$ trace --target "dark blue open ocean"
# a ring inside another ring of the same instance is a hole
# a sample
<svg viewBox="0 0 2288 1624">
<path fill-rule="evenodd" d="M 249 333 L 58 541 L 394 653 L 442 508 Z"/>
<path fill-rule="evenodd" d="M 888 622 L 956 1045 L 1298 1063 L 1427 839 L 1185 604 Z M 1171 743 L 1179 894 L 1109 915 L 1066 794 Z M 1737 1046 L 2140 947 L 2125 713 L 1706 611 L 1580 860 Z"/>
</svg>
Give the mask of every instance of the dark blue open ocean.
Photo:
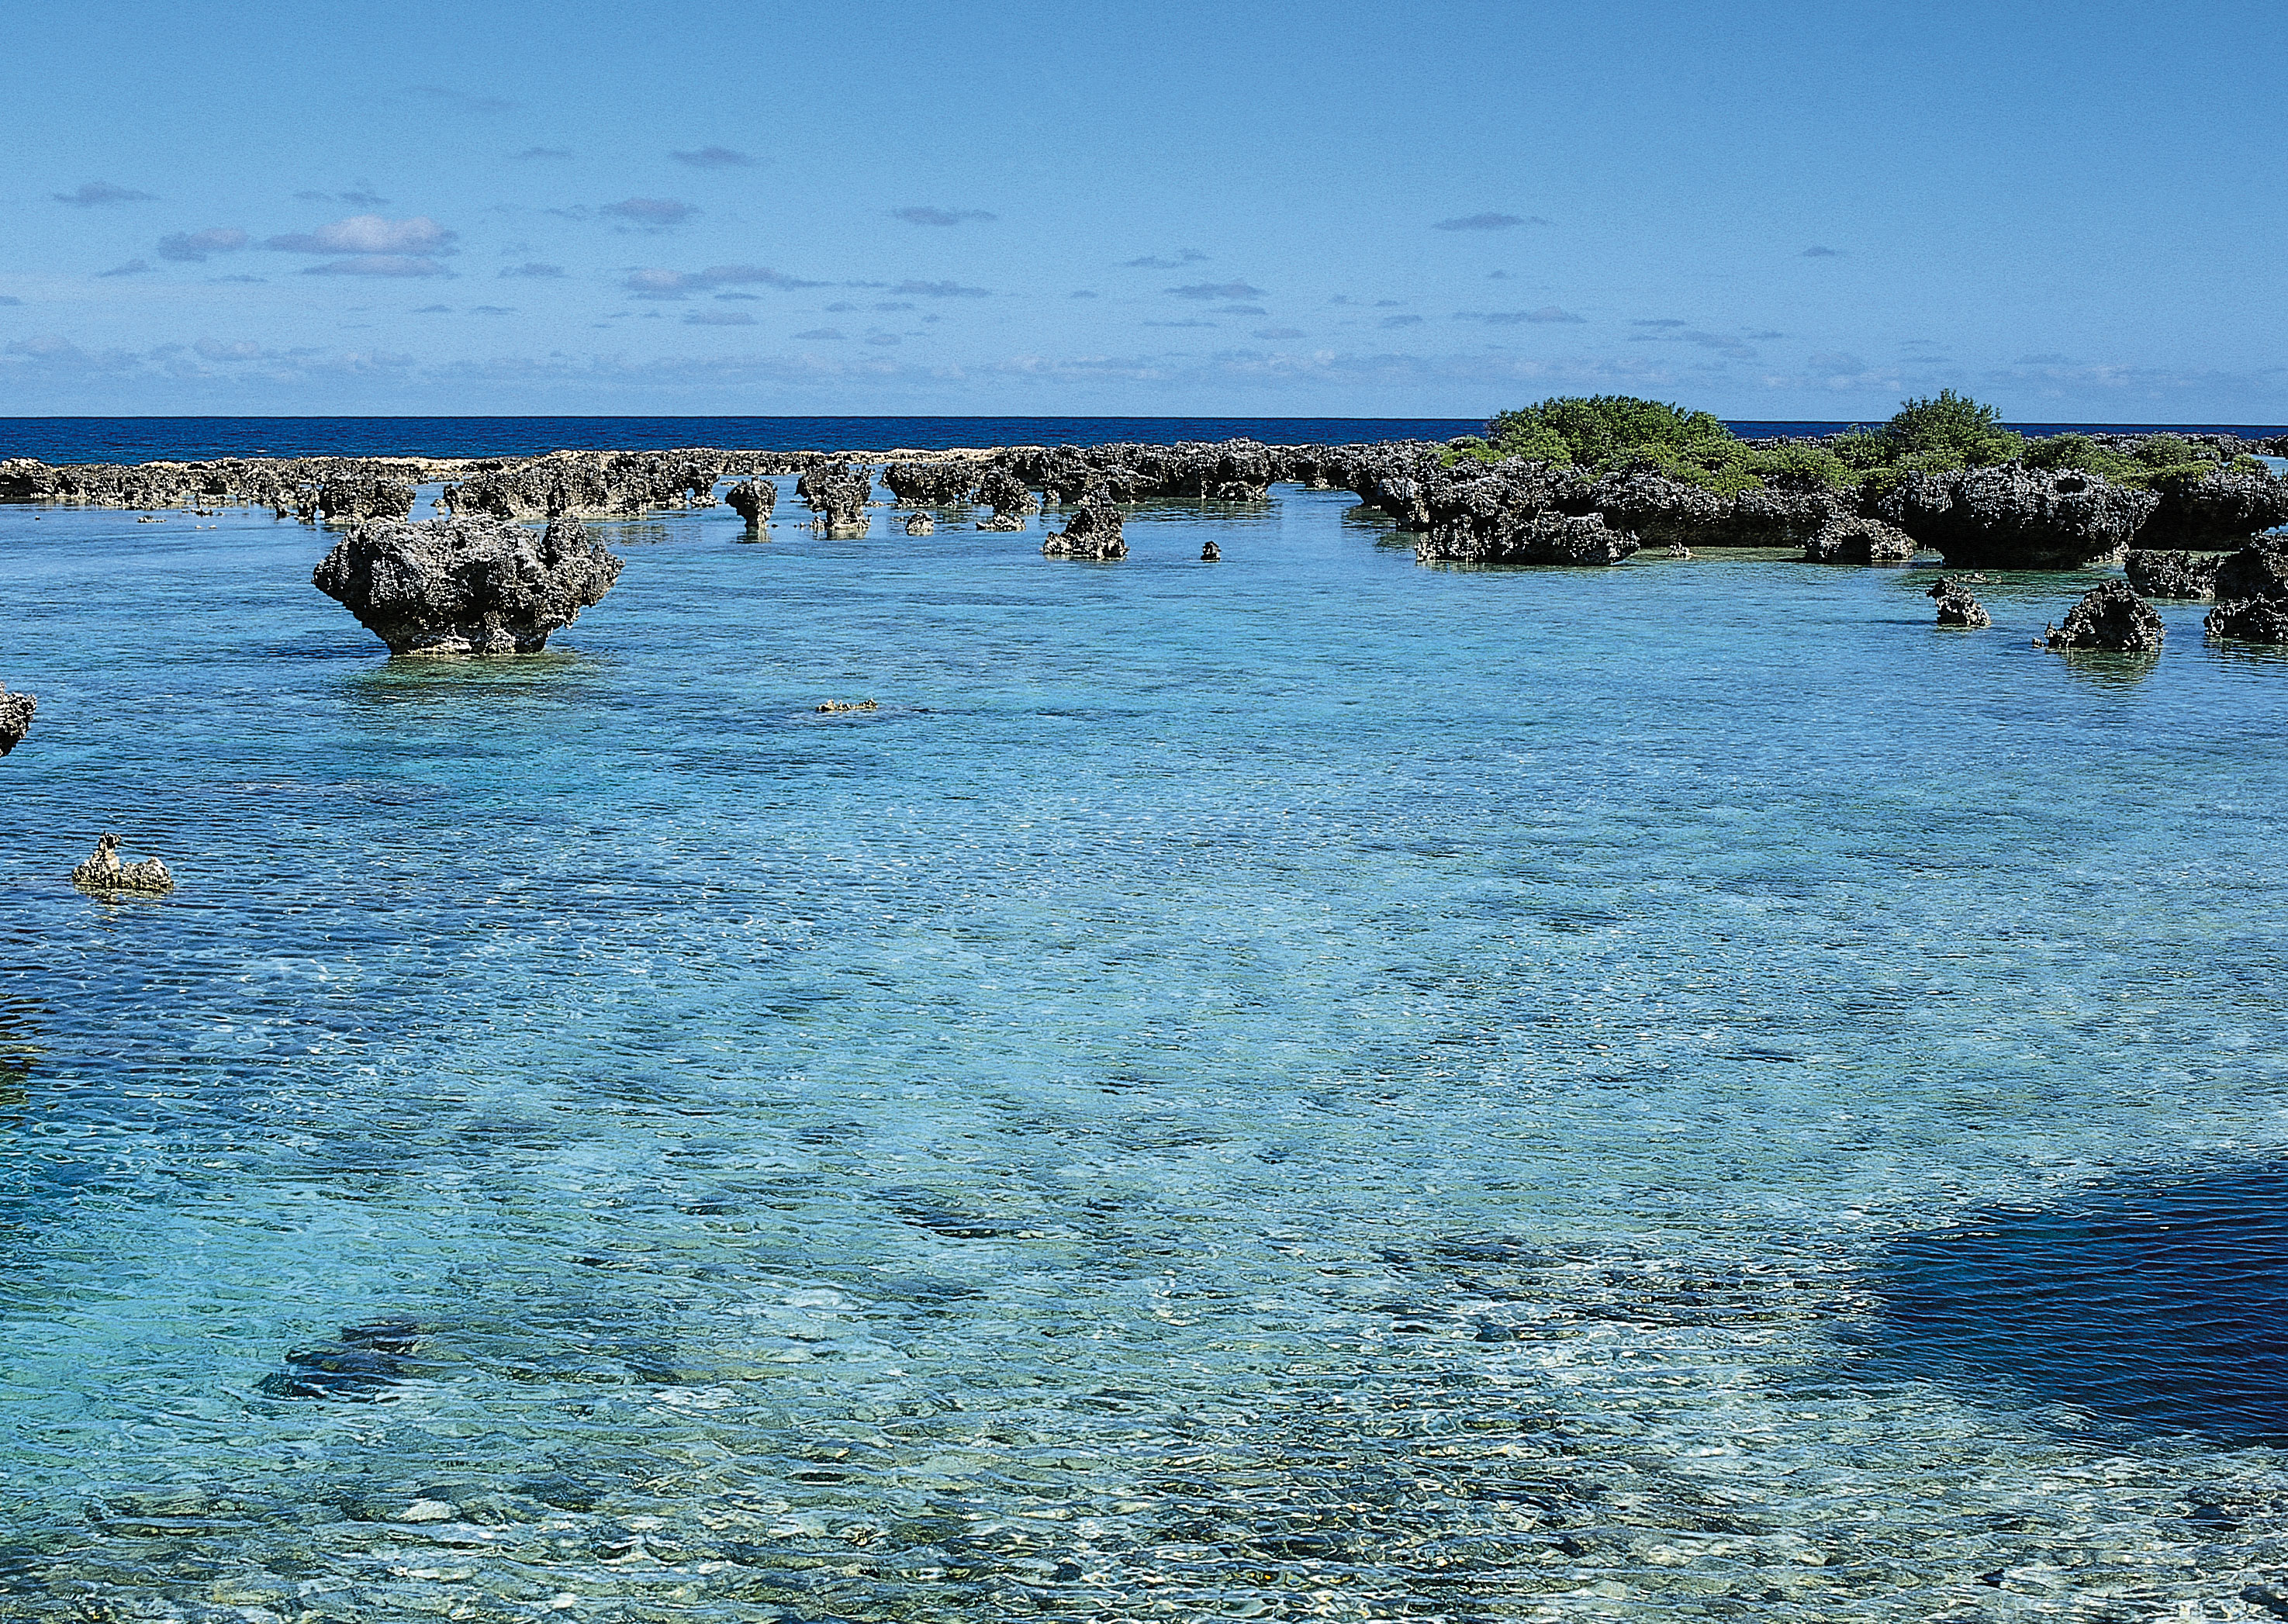
<svg viewBox="0 0 2288 1624">
<path fill-rule="evenodd" d="M 1074 416 L 409 417 L 89 417 L 0 418 L 0 457 L 28 456 L 50 463 L 194 460 L 229 456 L 337 455 L 462 456 L 531 455 L 568 448 L 646 449 L 702 446 L 743 449 L 931 448 L 1021 444 L 1168 443 L 1245 437 L 1273 444 L 1337 444 L 1410 438 L 1445 440 L 1482 429 L 1479 420 L 1439 418 L 1077 417 Z M 1744 436 L 1819 434 L 1847 428 L 1842 421 L 1739 421 L 1730 426 Z M 2027 424 L 2026 432 L 2151 428 L 2157 425 Z M 2264 436 L 2283 432 L 2277 426 L 2197 424 L 2168 426 Z"/>
</svg>

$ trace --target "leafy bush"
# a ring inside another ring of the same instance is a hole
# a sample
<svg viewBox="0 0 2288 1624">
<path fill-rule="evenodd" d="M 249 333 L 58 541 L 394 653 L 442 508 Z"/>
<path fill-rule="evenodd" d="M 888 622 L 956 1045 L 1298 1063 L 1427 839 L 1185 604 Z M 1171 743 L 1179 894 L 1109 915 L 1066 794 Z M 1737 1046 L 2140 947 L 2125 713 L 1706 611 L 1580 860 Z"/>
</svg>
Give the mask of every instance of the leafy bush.
<svg viewBox="0 0 2288 1624">
<path fill-rule="evenodd" d="M 1673 405 L 1625 395 L 1588 397 L 1553 397 L 1535 405 L 1498 414 L 1488 424 L 1489 438 L 1505 455 L 1593 467 L 1606 466 L 1623 456 L 1659 448 L 1681 449 L 1702 442 L 1734 440 L 1728 428 L 1711 413 L 1688 411 Z"/>
<path fill-rule="evenodd" d="M 2026 448 L 2023 437 L 2001 426 L 1998 409 L 1975 401 L 1950 389 L 1942 389 L 1935 398 L 1910 399 L 1879 432 L 1892 449 L 1885 463 L 1896 465 L 1911 457 L 1935 454 L 1954 456 L 1953 467 L 1993 465 L 2015 460 Z"/>
</svg>

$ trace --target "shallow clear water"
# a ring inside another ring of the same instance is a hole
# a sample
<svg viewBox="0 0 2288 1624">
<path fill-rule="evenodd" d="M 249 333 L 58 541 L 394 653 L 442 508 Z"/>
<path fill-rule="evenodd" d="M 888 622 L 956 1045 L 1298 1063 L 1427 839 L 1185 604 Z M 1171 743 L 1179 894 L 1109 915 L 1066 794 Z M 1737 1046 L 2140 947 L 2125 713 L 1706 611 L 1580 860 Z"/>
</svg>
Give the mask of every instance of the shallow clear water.
<svg viewBox="0 0 2288 1624">
<path fill-rule="evenodd" d="M 2052 574 L 1982 585 L 1993 631 L 1935 630 L 1922 571 L 1825 570 L 1759 553 L 1585 572 L 1429 569 L 1342 494 L 1283 490 L 1265 507 L 1140 513 L 1116 566 L 1040 558 L 1037 532 L 823 540 L 785 523 L 758 544 L 724 511 L 597 527 L 629 560 L 614 593 L 531 661 L 397 666 L 307 579 L 330 537 L 290 522 L 0 508 L 0 677 L 42 698 L 33 737 L 0 767 L 0 1619 L 1853 1618 L 2254 1617 L 2288 1548 L 2288 1482 L 2268 1392 L 2280 1286 L 2285 660 L 2205 645 L 2185 605 L 2158 659 L 2056 655 L 2030 645 L 2086 582 Z M 173 898 L 107 906 L 64 877 L 105 828 L 175 866 Z"/>
</svg>

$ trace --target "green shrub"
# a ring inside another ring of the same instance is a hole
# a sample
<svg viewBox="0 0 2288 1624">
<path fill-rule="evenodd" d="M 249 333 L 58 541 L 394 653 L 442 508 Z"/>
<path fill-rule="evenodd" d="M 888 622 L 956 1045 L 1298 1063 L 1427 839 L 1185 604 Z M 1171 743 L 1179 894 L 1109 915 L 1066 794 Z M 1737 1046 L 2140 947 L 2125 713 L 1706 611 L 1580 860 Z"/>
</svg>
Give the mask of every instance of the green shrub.
<svg viewBox="0 0 2288 1624">
<path fill-rule="evenodd" d="M 1847 469 L 1860 471 L 1883 466 L 1891 454 L 1891 443 L 1883 434 L 1855 426 L 1830 443 L 1828 449 Z"/>
<path fill-rule="evenodd" d="M 1553 462 L 1572 462 L 1589 468 L 1609 465 L 1619 458 L 1660 448 L 1679 449 L 1702 442 L 1734 440 L 1720 420 L 1707 412 L 1689 412 L 1673 405 L 1627 396 L 1552 397 L 1533 406 L 1501 412 L 1488 424 L 1488 436 L 1505 454 Z M 1558 445 L 1565 449 L 1562 457 L 1554 454 Z"/>
<path fill-rule="evenodd" d="M 1975 401 L 1950 389 L 1942 389 L 1936 398 L 1908 400 L 1880 432 L 1893 449 L 1886 463 L 1903 465 L 1911 458 L 1928 455 L 1947 455 L 1957 458 L 1949 467 L 1983 466 L 2014 461 L 2025 448 L 2024 438 L 2001 426 L 1998 409 Z"/>
<path fill-rule="evenodd" d="M 2095 471 L 2099 459 L 2110 456 L 2099 450 L 2093 440 L 2085 434 L 2070 433 L 2029 440 L 2022 454 L 2022 461 L 2028 467 L 2044 471 L 2068 469 Z"/>
</svg>

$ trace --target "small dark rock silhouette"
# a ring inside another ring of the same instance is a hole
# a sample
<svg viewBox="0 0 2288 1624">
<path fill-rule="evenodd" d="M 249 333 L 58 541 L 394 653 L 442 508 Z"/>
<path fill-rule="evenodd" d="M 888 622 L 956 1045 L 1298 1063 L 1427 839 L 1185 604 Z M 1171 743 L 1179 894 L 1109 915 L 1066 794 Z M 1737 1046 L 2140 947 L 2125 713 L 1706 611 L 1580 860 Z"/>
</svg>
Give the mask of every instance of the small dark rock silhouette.
<svg viewBox="0 0 2288 1624">
<path fill-rule="evenodd" d="M 910 536 L 926 535 L 933 534 L 935 527 L 933 519 L 927 512 L 916 512 L 907 519 L 904 525 L 904 533 Z"/>
<path fill-rule="evenodd" d="M 1219 547 L 1215 541 L 1210 540 L 1204 545 L 1200 557 L 1202 561 L 1219 561 L 1221 556 Z"/>
<path fill-rule="evenodd" d="M 2046 645 L 2054 649 L 2097 649 L 2121 652 L 2150 653 L 2160 649 L 2166 631 L 2162 618 L 2125 581 L 2106 581 L 2091 589 L 2068 613 L 2063 625 L 2046 631 Z"/>
</svg>

